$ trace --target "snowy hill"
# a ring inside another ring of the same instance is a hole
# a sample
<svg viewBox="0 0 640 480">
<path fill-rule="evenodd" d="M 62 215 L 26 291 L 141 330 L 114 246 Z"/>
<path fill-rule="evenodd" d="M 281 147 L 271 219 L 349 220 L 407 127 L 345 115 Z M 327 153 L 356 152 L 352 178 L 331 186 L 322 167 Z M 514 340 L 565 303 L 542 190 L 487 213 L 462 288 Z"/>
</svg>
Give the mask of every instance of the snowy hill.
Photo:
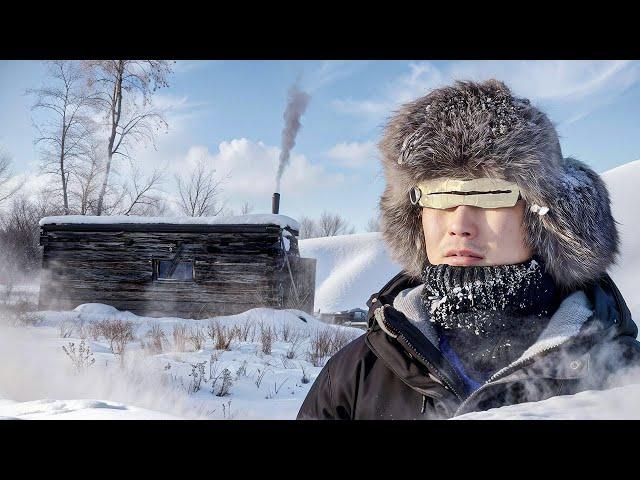
<svg viewBox="0 0 640 480">
<path fill-rule="evenodd" d="M 317 258 L 316 275 L 316 292 L 314 308 L 323 312 L 339 311 L 359 307 L 367 310 L 366 303 L 372 293 L 376 292 L 390 279 L 401 270 L 401 266 L 390 259 L 379 232 L 367 233 L 300 240 L 299 245 L 301 257 Z"/>
<path fill-rule="evenodd" d="M 640 202 L 640 159 L 607 171 L 602 176 L 607 185 L 610 195 L 614 219 L 619 223 L 618 227 L 621 239 L 621 255 L 617 265 L 610 269 L 609 273 L 620 289 L 637 323 L 640 316 L 640 293 L 638 289 L 638 274 L 640 270 L 640 216 L 638 209 Z"/>
</svg>

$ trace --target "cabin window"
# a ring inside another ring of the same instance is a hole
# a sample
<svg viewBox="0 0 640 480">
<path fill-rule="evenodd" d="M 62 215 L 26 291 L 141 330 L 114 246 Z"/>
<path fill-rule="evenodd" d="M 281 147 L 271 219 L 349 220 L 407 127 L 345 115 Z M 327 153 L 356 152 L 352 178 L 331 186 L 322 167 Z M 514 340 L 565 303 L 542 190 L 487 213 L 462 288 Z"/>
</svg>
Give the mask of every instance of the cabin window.
<svg viewBox="0 0 640 480">
<path fill-rule="evenodd" d="M 194 281 L 194 269 L 192 261 L 182 261 L 174 262 L 170 260 L 154 260 L 154 279 L 159 280 L 184 281 Z"/>
</svg>

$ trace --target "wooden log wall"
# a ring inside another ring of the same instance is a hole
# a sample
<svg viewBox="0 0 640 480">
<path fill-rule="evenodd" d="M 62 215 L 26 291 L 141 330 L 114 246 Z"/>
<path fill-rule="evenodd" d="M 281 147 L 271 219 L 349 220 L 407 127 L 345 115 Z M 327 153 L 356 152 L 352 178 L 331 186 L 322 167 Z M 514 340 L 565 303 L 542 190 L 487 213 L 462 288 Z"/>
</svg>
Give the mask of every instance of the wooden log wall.
<svg viewBox="0 0 640 480">
<path fill-rule="evenodd" d="M 42 227 L 41 240 L 43 247 L 43 269 L 40 293 L 40 309 L 68 309 L 83 303 L 102 303 L 139 314 L 201 318 L 218 315 L 239 313 L 255 307 L 282 308 L 291 301 L 287 300 L 291 282 L 281 245 L 281 229 L 276 226 L 207 226 L 200 231 L 189 231 L 183 226 L 172 232 L 170 227 L 142 225 L 144 231 L 136 231 L 134 226 L 110 227 L 104 226 L 46 226 Z M 153 260 L 174 260 L 178 251 L 180 261 L 194 262 L 194 281 L 164 280 L 154 279 Z M 297 275 L 304 278 L 300 265 L 293 260 Z M 301 308 L 313 313 L 313 294 L 309 309 Z M 315 280 L 315 260 L 313 260 L 313 277 Z M 289 253 L 289 260 L 299 259 Z"/>
</svg>

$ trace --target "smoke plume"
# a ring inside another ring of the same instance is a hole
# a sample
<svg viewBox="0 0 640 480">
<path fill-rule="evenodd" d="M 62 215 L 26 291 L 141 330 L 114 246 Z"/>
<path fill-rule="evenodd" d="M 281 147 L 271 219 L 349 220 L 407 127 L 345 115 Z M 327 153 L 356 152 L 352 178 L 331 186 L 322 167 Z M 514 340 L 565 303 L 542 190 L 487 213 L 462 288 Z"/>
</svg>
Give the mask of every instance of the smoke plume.
<svg viewBox="0 0 640 480">
<path fill-rule="evenodd" d="M 311 97 L 308 93 L 300 90 L 298 86 L 298 81 L 290 87 L 288 94 L 288 102 L 284 114 L 285 123 L 282 134 L 282 147 L 279 159 L 279 164 L 276 181 L 276 192 L 280 192 L 280 183 L 283 172 L 289 162 L 290 152 L 295 145 L 295 140 L 298 132 L 301 126 L 300 119 L 306 109 Z"/>
</svg>

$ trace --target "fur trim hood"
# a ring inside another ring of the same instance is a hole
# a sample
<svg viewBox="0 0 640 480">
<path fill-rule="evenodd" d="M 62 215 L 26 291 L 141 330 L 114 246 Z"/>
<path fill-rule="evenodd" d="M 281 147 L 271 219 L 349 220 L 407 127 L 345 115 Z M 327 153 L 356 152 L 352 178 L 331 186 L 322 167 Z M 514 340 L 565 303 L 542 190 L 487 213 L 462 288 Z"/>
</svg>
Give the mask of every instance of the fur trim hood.
<svg viewBox="0 0 640 480">
<path fill-rule="evenodd" d="M 453 86 L 441 88 L 404 105 L 389 119 L 379 144 L 386 183 L 380 202 L 382 234 L 393 258 L 401 264 L 409 275 L 418 279 L 427 258 L 421 219 L 421 207 L 411 204 L 408 193 L 418 182 L 441 177 L 468 179 L 484 177 L 501 178 L 517 183 L 527 207 L 524 216 L 526 244 L 544 259 L 547 269 L 561 289 L 571 291 L 601 277 L 615 261 L 619 251 L 619 238 L 615 221 L 612 216 L 607 188 L 598 174 L 583 162 L 571 157 L 563 158 L 556 130 L 546 115 L 530 104 L 529 100 L 514 97 L 506 85 L 496 80 L 489 80 L 481 83 L 457 81 Z M 529 207 L 534 205 L 549 206 L 551 211 L 541 216 Z"/>
</svg>

